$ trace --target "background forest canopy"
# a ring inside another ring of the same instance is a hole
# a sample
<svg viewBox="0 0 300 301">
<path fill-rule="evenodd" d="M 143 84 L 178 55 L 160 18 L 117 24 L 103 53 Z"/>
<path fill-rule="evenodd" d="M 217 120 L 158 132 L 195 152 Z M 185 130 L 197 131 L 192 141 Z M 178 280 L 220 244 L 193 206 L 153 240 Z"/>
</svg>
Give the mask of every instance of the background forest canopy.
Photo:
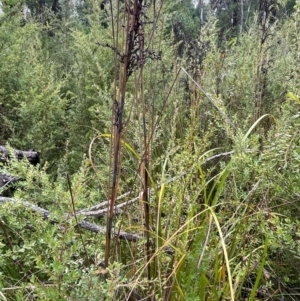
<svg viewBox="0 0 300 301">
<path fill-rule="evenodd" d="M 0 141 L 11 153 L 9 160 L 1 155 L 1 173 L 13 177 L 17 183 L 0 187 L 0 300 L 100 300 L 236 300 L 300 300 L 300 224 L 299 220 L 300 106 L 299 92 L 300 72 L 300 0 L 289 0 L 109 1 L 1 0 L 0 19 Z M 41 154 L 41 162 L 36 167 L 14 157 L 13 149 L 27 150 L 34 148 Z"/>
</svg>

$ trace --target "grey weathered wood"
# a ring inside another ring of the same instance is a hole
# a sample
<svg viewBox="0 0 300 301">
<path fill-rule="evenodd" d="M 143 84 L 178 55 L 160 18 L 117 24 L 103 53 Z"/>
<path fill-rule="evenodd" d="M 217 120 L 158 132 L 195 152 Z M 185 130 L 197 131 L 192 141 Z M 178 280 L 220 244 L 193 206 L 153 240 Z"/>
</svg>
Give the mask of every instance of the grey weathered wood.
<svg viewBox="0 0 300 301">
<path fill-rule="evenodd" d="M 0 188 L 4 188 L 4 187 L 17 182 L 18 180 L 18 178 L 13 176 L 10 176 L 0 173 Z"/>
<path fill-rule="evenodd" d="M 25 151 L 15 149 L 14 151 L 15 155 L 18 160 L 22 160 L 23 158 L 27 158 L 27 159 L 31 164 L 36 165 L 39 163 L 40 163 L 40 155 L 37 151 L 33 150 Z M 2 163 L 6 163 L 9 161 L 10 157 L 10 153 L 8 149 L 4 146 L 0 146 L 0 162 Z"/>
<path fill-rule="evenodd" d="M 19 203 L 25 207 L 33 211 L 41 214 L 43 218 L 48 220 L 52 223 L 57 223 L 57 220 L 55 218 L 51 217 L 51 212 L 48 210 L 44 209 L 29 202 L 21 200 L 17 200 L 13 198 L 1 197 L 0 195 L 0 205 L 4 205 L 3 204 L 8 202 L 13 203 Z M 85 220 L 83 220 L 78 223 L 79 227 L 83 228 L 92 232 L 97 233 L 105 234 L 106 232 L 106 227 L 96 225 Z M 119 231 L 115 231 L 115 236 L 120 239 L 123 239 L 129 241 L 134 241 L 134 242 L 140 239 L 140 236 L 138 235 L 122 231 L 118 232 Z M 67 213 L 66 216 L 67 218 Z"/>
<path fill-rule="evenodd" d="M 33 165 L 37 165 L 40 161 L 40 154 L 36 151 L 34 150 L 24 151 L 13 149 L 15 157 L 19 160 L 22 160 L 23 158 L 27 158 L 28 162 Z M 20 179 L 16 177 L 2 173 L 0 171 L 0 187 L 2 192 L 12 184 L 18 182 Z M 8 162 L 11 158 L 10 151 L 4 146 L 0 146 L 0 163 L 7 164 Z"/>
</svg>

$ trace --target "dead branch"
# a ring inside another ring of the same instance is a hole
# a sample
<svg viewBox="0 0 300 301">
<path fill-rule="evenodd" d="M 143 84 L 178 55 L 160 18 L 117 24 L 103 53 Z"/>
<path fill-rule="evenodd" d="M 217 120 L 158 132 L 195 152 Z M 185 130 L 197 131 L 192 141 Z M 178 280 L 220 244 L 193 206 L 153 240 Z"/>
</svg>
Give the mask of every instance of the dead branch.
<svg viewBox="0 0 300 301">
<path fill-rule="evenodd" d="M 106 201 L 100 202 L 100 203 L 88 209 L 83 209 L 76 212 L 77 215 L 83 215 L 88 216 L 101 217 L 105 216 L 107 212 L 107 208 L 103 208 L 108 206 L 109 200 Z M 115 214 L 121 213 L 122 211 L 121 209 L 129 205 L 134 203 L 139 200 L 139 196 L 117 205 L 114 206 Z M 231 151 L 222 153 L 209 157 L 203 162 L 206 163 L 212 160 L 223 157 L 230 156 L 235 153 L 233 152 L 235 151 Z M 164 184 L 168 184 L 173 182 L 181 178 L 186 175 L 187 175 L 187 171 L 173 177 L 164 183 Z M 126 192 L 126 193 L 118 197 L 117 200 L 123 199 L 131 194 L 131 192 Z M 247 153 L 252 152 L 257 152 L 254 150 L 247 149 L 246 151 Z M 150 194 L 154 193 L 154 188 L 150 189 Z M 156 190 L 161 188 L 162 183 L 161 185 L 157 185 Z"/>
<path fill-rule="evenodd" d="M 2 205 L 7 202 L 16 203 L 20 204 L 29 209 L 33 211 L 41 214 L 43 219 L 47 219 L 48 220 L 52 223 L 58 223 L 58 221 L 54 218 L 50 218 L 51 214 L 52 213 L 48 210 L 44 209 L 29 202 L 21 200 L 17 200 L 12 198 L 2 197 L 0 197 L 0 205 Z M 106 232 L 106 227 L 99 226 L 95 224 L 89 222 L 85 220 L 83 220 L 78 223 L 78 226 L 91 232 L 105 234 Z M 117 236 L 117 238 L 135 242 L 136 241 L 140 239 L 140 236 L 135 234 L 129 233 L 122 231 L 118 232 L 120 233 L 115 233 L 115 236 Z"/>
<path fill-rule="evenodd" d="M 22 160 L 23 158 L 27 158 L 27 159 L 31 164 L 36 165 L 39 163 L 40 163 L 40 155 L 37 151 L 33 150 L 25 151 L 14 149 L 14 151 L 15 155 L 18 160 Z M 7 163 L 10 159 L 10 151 L 4 146 L 0 146 L 0 162 L 3 163 Z"/>
<path fill-rule="evenodd" d="M 4 188 L 4 187 L 17 182 L 19 181 L 19 178 L 12 176 L 10 176 L 0 173 L 0 188 Z"/>
<path fill-rule="evenodd" d="M 75 213 L 78 216 L 82 215 L 90 217 L 90 216 L 101 217 L 107 214 L 107 208 L 101 209 L 108 204 L 108 201 L 104 201 L 88 209 L 84 209 L 80 210 Z M 35 212 L 41 213 L 44 219 L 49 219 L 53 224 L 58 222 L 54 219 L 50 218 L 50 211 L 49 211 L 25 201 L 18 201 L 24 206 L 30 209 Z M 106 227 L 99 226 L 90 222 L 83 220 L 77 224 L 82 228 L 83 228 L 92 232 L 104 234 L 106 233 Z M 119 235 L 115 234 L 120 239 L 124 239 L 130 241 L 136 241 L 142 238 L 138 235 L 120 231 Z M 114 208 L 115 213 L 121 213 L 123 208 L 134 203 L 139 200 L 139 196 L 129 200 L 118 205 L 115 205 Z M 235 151 L 229 151 L 209 157 L 203 162 L 205 163 L 218 158 L 232 155 Z M 172 178 L 165 182 L 165 184 L 171 183 L 185 176 L 188 172 L 186 171 Z M 17 202 L 17 200 L 10 198 L 0 196 L 0 205 L 6 202 Z M 116 198 L 119 200 L 124 198 L 130 195 L 130 191 Z M 7 176 L 8 180 L 16 181 L 16 178 Z M 247 149 L 246 152 L 256 152 L 255 150 Z M 150 189 L 150 193 L 154 193 L 154 188 Z M 157 185 L 156 189 L 160 189 L 161 185 Z M 0 185 L 1 183 L 1 174 L 0 176 Z"/>
</svg>

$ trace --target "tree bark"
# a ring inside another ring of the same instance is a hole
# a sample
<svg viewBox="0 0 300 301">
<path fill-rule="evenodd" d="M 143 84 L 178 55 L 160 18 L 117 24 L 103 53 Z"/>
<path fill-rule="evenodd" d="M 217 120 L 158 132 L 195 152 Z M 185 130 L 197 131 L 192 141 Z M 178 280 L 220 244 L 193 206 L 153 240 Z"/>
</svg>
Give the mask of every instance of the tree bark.
<svg viewBox="0 0 300 301">
<path fill-rule="evenodd" d="M 27 158 L 27 159 L 31 164 L 36 165 L 39 163 L 40 163 L 40 155 L 37 151 L 33 150 L 25 151 L 15 149 L 14 151 L 15 155 L 18 160 L 22 160 L 23 158 Z M 9 150 L 4 146 L 0 146 L 0 162 L 3 163 L 7 163 L 10 159 L 11 156 Z"/>
</svg>

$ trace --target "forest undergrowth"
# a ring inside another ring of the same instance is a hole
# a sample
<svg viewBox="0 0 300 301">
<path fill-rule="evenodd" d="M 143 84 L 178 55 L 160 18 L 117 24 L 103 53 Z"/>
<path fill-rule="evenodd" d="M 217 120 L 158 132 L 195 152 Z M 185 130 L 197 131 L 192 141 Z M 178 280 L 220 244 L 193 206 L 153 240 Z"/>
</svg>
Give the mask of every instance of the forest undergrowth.
<svg viewBox="0 0 300 301">
<path fill-rule="evenodd" d="M 1 165 L 1 173 L 19 178 L 17 184 L 0 188 L 0 300 L 146 300 L 150 301 L 205 300 L 300 300 L 300 210 L 298 203 L 300 195 L 299 174 L 300 153 L 299 142 L 300 114 L 299 83 L 300 23 L 300 2 L 274 1 L 265 0 L 238 18 L 234 13 L 229 25 L 222 9 L 217 10 L 212 3 L 195 7 L 187 1 L 140 1 L 86 1 L 82 3 L 46 1 L 44 5 L 19 0 L 3 4 L 0 22 L 0 144 L 10 149 L 9 163 Z M 15 157 L 13 148 L 26 150 L 34 148 L 41 153 L 41 162 L 37 167 Z"/>
</svg>

